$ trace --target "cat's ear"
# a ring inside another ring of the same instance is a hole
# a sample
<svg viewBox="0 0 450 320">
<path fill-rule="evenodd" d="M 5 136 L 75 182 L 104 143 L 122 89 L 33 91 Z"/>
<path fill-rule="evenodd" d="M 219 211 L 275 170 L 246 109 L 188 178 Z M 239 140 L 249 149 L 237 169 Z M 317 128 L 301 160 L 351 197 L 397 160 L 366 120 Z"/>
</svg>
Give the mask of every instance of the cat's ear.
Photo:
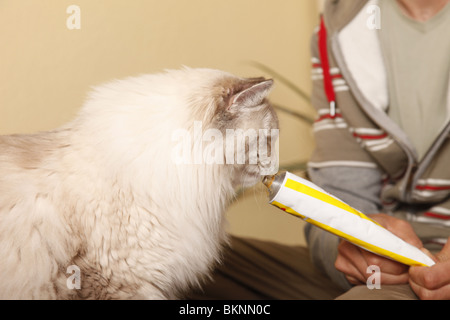
<svg viewBox="0 0 450 320">
<path fill-rule="evenodd" d="M 259 79 L 257 82 L 253 83 L 248 87 L 241 90 L 241 91 L 237 92 L 231 97 L 230 101 L 229 108 L 232 108 L 236 106 L 243 107 L 251 107 L 256 106 L 262 103 L 264 99 L 268 96 L 273 86 L 274 81 L 271 79 L 265 80 L 267 79 Z"/>
</svg>

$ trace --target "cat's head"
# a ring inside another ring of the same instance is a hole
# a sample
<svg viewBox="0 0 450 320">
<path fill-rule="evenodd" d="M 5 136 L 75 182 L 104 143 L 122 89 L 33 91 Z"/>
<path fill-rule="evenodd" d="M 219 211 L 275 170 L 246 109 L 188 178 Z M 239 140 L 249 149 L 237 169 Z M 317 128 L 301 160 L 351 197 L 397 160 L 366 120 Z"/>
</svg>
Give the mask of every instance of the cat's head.
<svg viewBox="0 0 450 320">
<path fill-rule="evenodd" d="M 261 176 L 276 173 L 278 169 L 278 152 L 277 148 L 278 134 L 278 117 L 268 100 L 268 96 L 273 86 L 273 80 L 261 78 L 241 78 L 222 71 L 206 69 L 186 69 L 185 71 L 192 79 L 189 97 L 190 119 L 191 127 L 189 131 L 191 138 L 192 153 L 185 155 L 184 159 L 179 157 L 178 161 L 189 163 L 214 166 L 225 166 L 232 176 L 234 185 L 250 186 L 261 180 Z"/>
<path fill-rule="evenodd" d="M 165 177 L 175 171 L 185 175 L 185 179 L 190 179 L 188 174 L 195 174 L 189 169 L 213 169 L 215 176 L 219 170 L 222 177 L 229 177 L 235 186 L 241 185 L 248 186 L 259 182 L 263 175 L 276 173 L 278 166 L 277 142 L 278 132 L 278 122 L 277 115 L 267 99 L 274 81 L 261 78 L 242 78 L 220 70 L 184 68 L 177 70 L 169 70 L 163 73 L 145 75 L 112 81 L 96 88 L 91 93 L 84 107 L 73 124 L 77 129 L 77 138 L 83 144 L 91 145 L 107 168 L 112 167 L 117 172 L 121 172 L 134 181 L 141 177 L 145 182 L 148 175 Z M 144 174 L 143 167 L 149 173 Z"/>
</svg>

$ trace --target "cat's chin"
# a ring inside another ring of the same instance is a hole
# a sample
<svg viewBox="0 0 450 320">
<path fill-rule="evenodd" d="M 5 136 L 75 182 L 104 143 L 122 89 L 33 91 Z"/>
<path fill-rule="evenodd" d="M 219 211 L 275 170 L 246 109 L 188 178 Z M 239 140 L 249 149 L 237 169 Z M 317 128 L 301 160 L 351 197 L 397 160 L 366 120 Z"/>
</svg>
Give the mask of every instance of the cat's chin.
<svg viewBox="0 0 450 320">
<path fill-rule="evenodd" d="M 260 171 L 259 168 L 251 167 L 250 168 L 246 168 L 242 173 L 240 177 L 240 185 L 245 188 L 251 187 L 255 185 L 259 182 L 262 181 L 263 176 L 262 176 Z"/>
</svg>

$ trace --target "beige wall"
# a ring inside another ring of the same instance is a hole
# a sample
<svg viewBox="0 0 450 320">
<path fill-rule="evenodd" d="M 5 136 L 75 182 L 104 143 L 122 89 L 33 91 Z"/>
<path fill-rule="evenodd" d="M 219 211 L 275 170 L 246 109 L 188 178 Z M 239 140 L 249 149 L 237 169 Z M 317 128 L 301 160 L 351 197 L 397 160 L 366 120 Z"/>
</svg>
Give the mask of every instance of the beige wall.
<svg viewBox="0 0 450 320">
<path fill-rule="evenodd" d="M 291 80 L 306 91 L 310 92 L 309 67 L 309 38 L 317 21 L 319 1 L 309 0 L 163 0 L 1 0 L 0 8 L 0 134 L 28 133 L 55 128 L 71 119 L 79 108 L 89 87 L 114 78 L 160 71 L 166 68 L 177 68 L 182 66 L 219 68 L 244 76 L 257 76 L 265 74 L 247 62 L 253 60 L 267 65 Z M 229 210 L 231 233 L 269 239 L 287 243 L 303 243 L 302 221 L 269 207 L 264 192 L 259 188 L 248 190 Z M 280 160 L 282 164 L 307 159 L 313 147 L 310 128 L 286 114 L 280 114 L 281 129 Z M 280 83 L 273 92 L 272 101 L 312 114 L 307 104 Z M 81 29 L 67 29 L 66 20 L 71 15 L 65 12 L 72 3 L 80 7 Z"/>
</svg>

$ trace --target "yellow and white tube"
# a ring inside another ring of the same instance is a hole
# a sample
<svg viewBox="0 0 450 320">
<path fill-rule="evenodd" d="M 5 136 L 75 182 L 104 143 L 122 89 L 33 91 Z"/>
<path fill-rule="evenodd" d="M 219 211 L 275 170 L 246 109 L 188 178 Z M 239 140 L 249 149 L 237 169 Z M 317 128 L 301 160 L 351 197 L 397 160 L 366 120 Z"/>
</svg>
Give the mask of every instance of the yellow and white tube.
<svg viewBox="0 0 450 320">
<path fill-rule="evenodd" d="M 353 208 L 337 198 L 331 195 L 313 183 L 288 172 L 284 172 L 273 176 L 264 177 L 263 183 L 269 188 L 270 203 L 288 213 L 301 218 L 312 224 L 336 235 L 362 248 L 374 253 L 411 266 L 430 266 L 434 264 L 433 260 L 419 249 L 401 239 L 359 211 Z"/>
</svg>

